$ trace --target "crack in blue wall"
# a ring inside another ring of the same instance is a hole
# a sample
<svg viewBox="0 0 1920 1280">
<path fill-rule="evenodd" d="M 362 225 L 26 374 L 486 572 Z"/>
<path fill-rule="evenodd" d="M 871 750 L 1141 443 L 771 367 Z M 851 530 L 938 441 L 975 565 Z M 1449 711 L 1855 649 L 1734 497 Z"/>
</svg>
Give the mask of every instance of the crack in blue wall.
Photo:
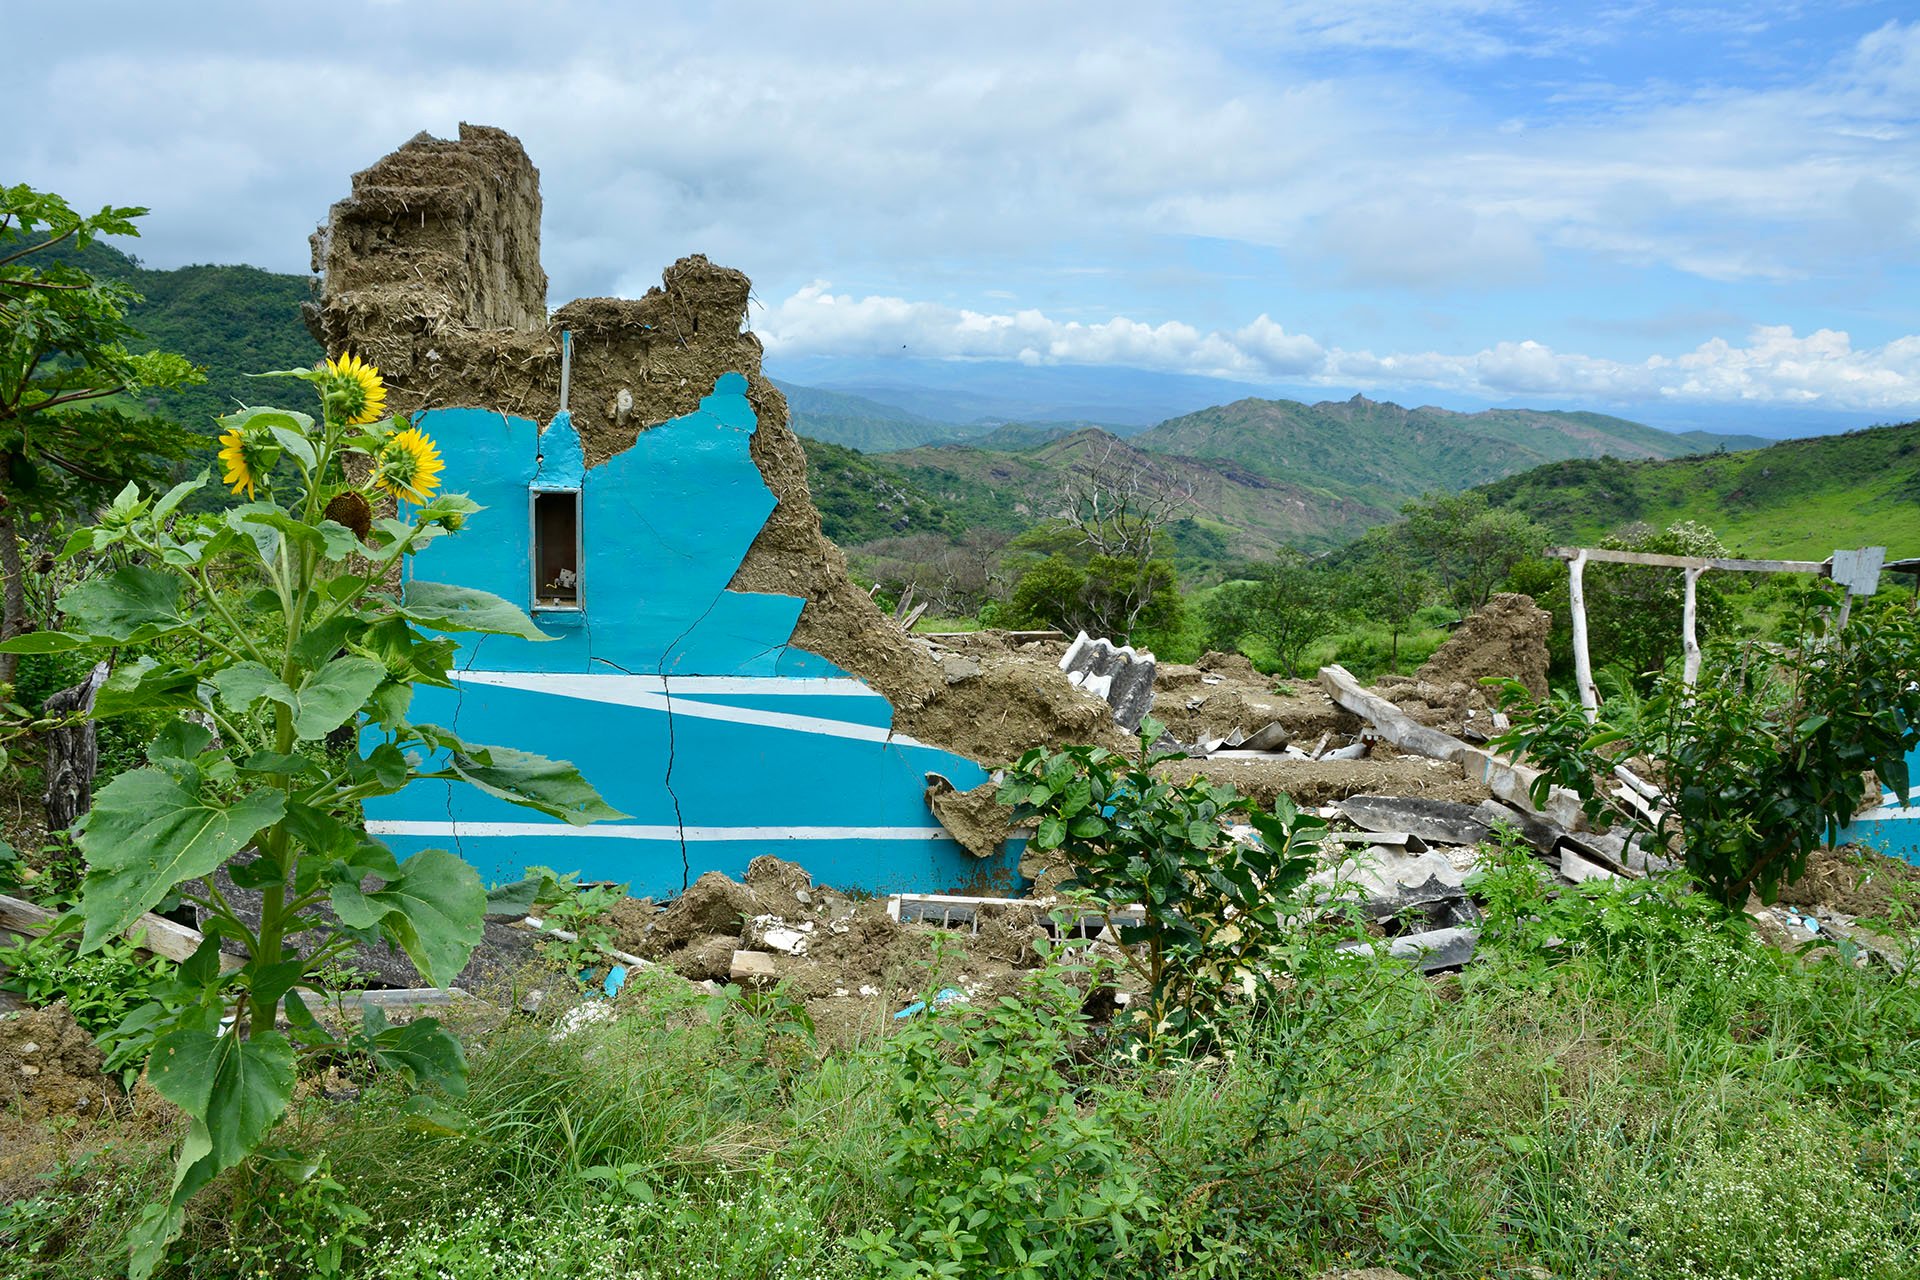
<svg viewBox="0 0 1920 1280">
<path fill-rule="evenodd" d="M 422 577 L 485 589 L 524 606 L 532 604 L 532 492 L 580 490 L 582 608 L 533 614 L 552 642 L 460 635 L 455 690 L 418 689 L 412 718 L 448 724 L 470 742 L 507 744 L 572 761 L 628 819 L 574 830 L 452 783 L 421 783 L 367 806 L 371 827 L 402 854 L 450 844 L 493 879 L 506 879 L 537 863 L 631 884 L 635 894 L 670 894 L 707 869 L 740 876 L 751 857 L 767 852 L 802 863 L 823 883 L 874 891 L 950 889 L 1008 875 L 1006 863 L 975 860 L 941 830 L 924 800 L 925 774 L 936 771 L 964 790 L 987 780 L 974 761 L 891 734 L 891 704 L 832 663 L 790 642 L 804 602 L 796 596 L 731 591 L 727 586 L 776 502 L 750 455 L 756 420 L 743 375 L 726 373 L 693 412 L 642 432 L 631 448 L 590 469 L 569 416 L 561 413 L 544 431 L 528 419 L 480 409 L 434 409 L 419 420 L 449 458 L 446 482 L 487 507 L 458 536 L 437 540 L 417 567 Z"/>
</svg>

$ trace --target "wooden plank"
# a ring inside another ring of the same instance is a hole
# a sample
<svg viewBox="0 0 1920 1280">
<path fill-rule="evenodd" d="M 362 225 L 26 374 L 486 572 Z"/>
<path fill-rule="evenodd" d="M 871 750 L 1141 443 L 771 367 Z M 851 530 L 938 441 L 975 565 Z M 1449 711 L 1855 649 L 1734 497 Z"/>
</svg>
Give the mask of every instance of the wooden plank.
<svg viewBox="0 0 1920 1280">
<path fill-rule="evenodd" d="M 1814 562 L 1802 561 L 1691 557 L 1595 548 L 1549 547 L 1544 553 L 1547 557 L 1572 561 L 1583 556 L 1588 562 L 1605 562 L 1685 569 L 1712 569 L 1741 572 L 1768 572 L 1805 573 L 1828 576 L 1832 561 Z"/>
<path fill-rule="evenodd" d="M 1701 661 L 1701 652 L 1697 636 L 1697 583 L 1702 570 L 1689 567 L 1684 574 L 1683 641 L 1684 662 L 1683 679 L 1684 687 L 1689 690 L 1693 689 L 1697 682 Z"/>
<path fill-rule="evenodd" d="M 518 926 L 542 933 L 564 942 L 576 942 L 579 936 L 574 932 L 547 925 L 541 918 L 529 916 L 518 922 Z M 634 970 L 654 968 L 654 962 L 609 946 L 601 946 L 596 949 L 602 954 Z"/>
<path fill-rule="evenodd" d="M 325 1008 L 337 1006 L 344 1011 L 356 1011 L 369 1007 L 390 1010 L 445 1006 L 461 1001 L 478 1000 L 460 987 L 441 988 L 377 989 L 331 992 L 325 998 L 313 997 L 314 1002 Z"/>
<path fill-rule="evenodd" d="M 197 931 L 150 912 L 138 918 L 122 935 L 131 938 L 144 932 L 143 950 L 180 963 L 190 957 L 203 941 L 203 935 Z M 36 932 L 54 918 L 54 913 L 29 902 L 0 894 L 0 927 L 19 933 Z M 223 954 L 221 964 L 223 971 L 233 971 L 244 963 L 240 958 Z"/>
</svg>

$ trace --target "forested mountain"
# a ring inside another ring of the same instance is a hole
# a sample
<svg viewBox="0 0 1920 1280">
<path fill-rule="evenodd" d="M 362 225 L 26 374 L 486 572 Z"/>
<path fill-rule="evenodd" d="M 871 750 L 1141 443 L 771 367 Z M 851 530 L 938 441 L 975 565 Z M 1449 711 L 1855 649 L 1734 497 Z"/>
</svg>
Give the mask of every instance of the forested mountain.
<svg viewBox="0 0 1920 1280">
<path fill-rule="evenodd" d="M 153 348 L 177 351 L 207 371 L 205 384 L 150 397 L 149 407 L 194 429 L 211 430 L 213 419 L 241 404 L 271 401 L 276 389 L 246 376 L 254 373 L 313 365 L 325 354 L 300 321 L 300 305 L 309 295 L 306 277 L 241 266 L 190 266 L 164 271 L 145 268 L 126 254 L 98 241 L 86 250 L 61 256 L 103 278 L 123 282 L 146 298 L 130 314 Z"/>
<path fill-rule="evenodd" d="M 1598 413 L 1501 409 L 1462 413 L 1430 407 L 1409 409 L 1356 395 L 1351 400 L 1308 405 L 1296 401 L 1247 399 L 1171 419 L 1134 438 L 1135 445 L 1152 452 L 1223 461 L 1266 477 L 1315 486 L 1375 505 L 1392 506 L 1428 491 L 1457 491 L 1551 462 L 1580 457 L 1669 458 L 1720 448 L 1746 449 L 1765 443 L 1755 437 L 1716 437 L 1697 432 L 1682 436 Z"/>
</svg>

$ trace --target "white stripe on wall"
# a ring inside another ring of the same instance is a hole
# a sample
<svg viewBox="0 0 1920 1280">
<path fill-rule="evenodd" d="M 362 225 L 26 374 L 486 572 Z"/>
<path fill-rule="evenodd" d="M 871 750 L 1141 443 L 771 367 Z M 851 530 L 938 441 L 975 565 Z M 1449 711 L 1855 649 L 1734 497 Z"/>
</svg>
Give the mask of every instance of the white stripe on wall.
<svg viewBox="0 0 1920 1280">
<path fill-rule="evenodd" d="M 922 742 L 884 726 L 864 725 L 822 718 L 687 700 L 672 702 L 667 695 L 646 686 L 647 677 L 611 676 L 550 673 L 450 671 L 449 676 L 464 683 L 489 685 L 615 705 L 667 712 L 680 716 L 746 724 L 775 729 L 883 743 L 905 747 L 927 747 Z M 672 678 L 669 683 L 679 692 L 717 692 L 711 689 L 682 688 L 682 679 Z"/>
<path fill-rule="evenodd" d="M 650 692 L 668 692 L 704 695 L 740 695 L 884 697 L 864 682 L 850 677 L 777 677 L 663 676 L 633 673 L 539 673 L 475 670 L 453 672 L 454 677 L 481 683 L 508 684 L 523 688 L 518 683 L 530 676 L 542 680 L 593 682 L 603 681 L 616 682 Z"/>
<path fill-rule="evenodd" d="M 569 837 L 659 841 L 722 842 L 735 841 L 910 840 L 953 839 L 942 827 L 783 826 L 765 827 L 731 827 L 652 825 L 603 823 L 586 826 L 536 822 L 480 822 L 369 820 L 365 830 L 374 835 L 475 838 L 498 837 Z"/>
</svg>

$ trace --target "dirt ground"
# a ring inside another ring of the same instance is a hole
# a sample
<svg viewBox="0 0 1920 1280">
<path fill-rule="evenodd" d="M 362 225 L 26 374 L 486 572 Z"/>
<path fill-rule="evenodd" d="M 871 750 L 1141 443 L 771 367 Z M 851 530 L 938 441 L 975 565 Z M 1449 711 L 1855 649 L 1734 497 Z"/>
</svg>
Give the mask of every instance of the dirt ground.
<svg viewBox="0 0 1920 1280">
<path fill-rule="evenodd" d="M 1854 844 L 1838 848 L 1817 850 L 1810 858 L 1805 876 L 1782 890 L 1781 901 L 1795 906 L 1822 906 L 1857 917 L 1886 920 L 1920 913 L 1920 868 Z"/>
<path fill-rule="evenodd" d="M 1458 733 L 1465 726 L 1470 712 L 1480 715 L 1499 708 L 1498 690 L 1483 682 L 1492 677 L 1518 680 L 1537 699 L 1548 691 L 1548 638 L 1552 616 L 1523 594 L 1497 593 L 1480 609 L 1471 614 L 1452 635 L 1412 676 L 1385 676 L 1376 681 L 1375 691 L 1420 723 Z"/>
<path fill-rule="evenodd" d="M 0 1016 L 0 1111 L 20 1119 L 83 1118 L 104 1113 L 120 1090 L 104 1072 L 102 1055 L 89 1034 L 75 1021 L 64 1000 L 47 1007 Z"/>
</svg>

